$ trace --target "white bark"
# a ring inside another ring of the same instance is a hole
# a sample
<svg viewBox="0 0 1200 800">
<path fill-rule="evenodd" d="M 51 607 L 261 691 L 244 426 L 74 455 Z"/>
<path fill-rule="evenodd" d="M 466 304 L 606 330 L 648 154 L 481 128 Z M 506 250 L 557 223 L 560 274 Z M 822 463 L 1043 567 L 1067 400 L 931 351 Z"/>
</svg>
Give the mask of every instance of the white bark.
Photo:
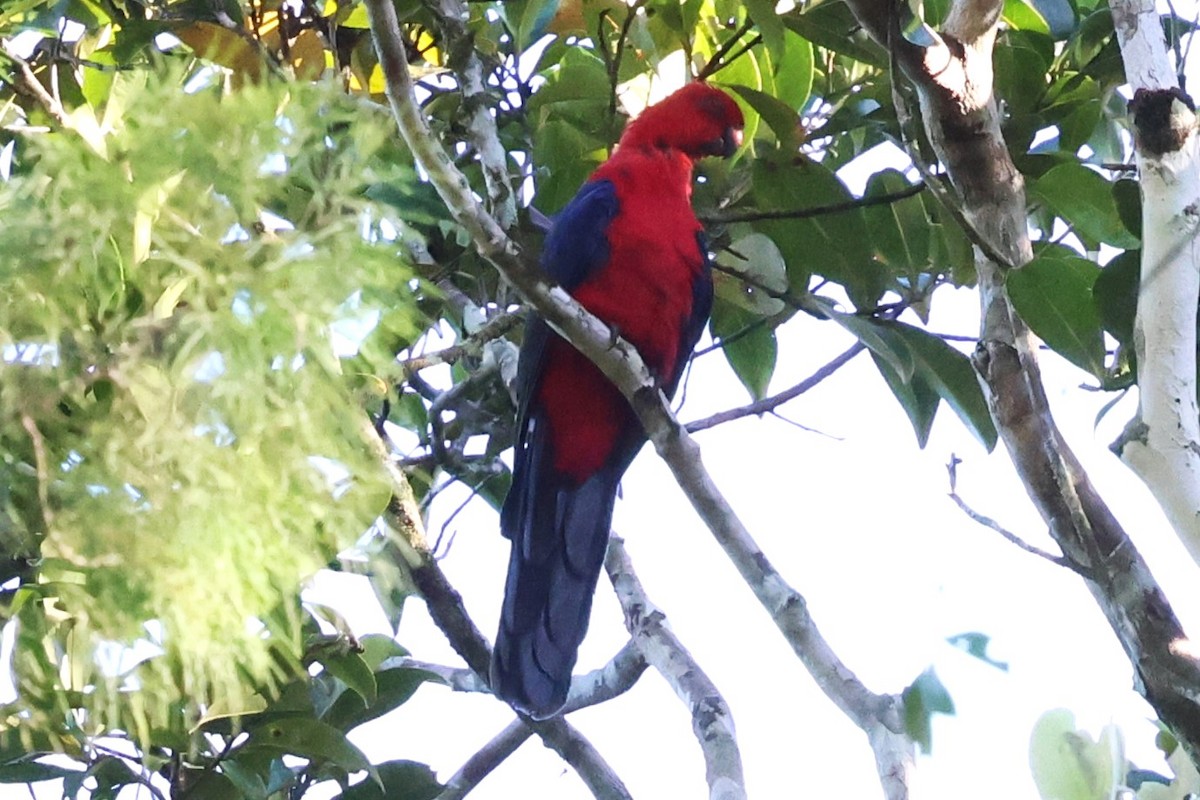
<svg viewBox="0 0 1200 800">
<path fill-rule="evenodd" d="M 1166 44 L 1155 0 L 1110 0 L 1110 6 L 1126 70 L 1126 79 L 1134 89 L 1169 89 L 1177 86 L 1177 79 L 1167 54 Z"/>
<path fill-rule="evenodd" d="M 1182 149 L 1158 157 L 1139 153 L 1143 200 L 1143 246 L 1135 334 L 1138 369 L 1139 409 L 1121 452 L 1122 458 L 1150 488 L 1193 558 L 1200 564 L 1200 426 L 1196 397 L 1196 318 L 1200 287 L 1200 242 L 1196 241 L 1200 212 L 1200 151 L 1197 146 L 1198 137 L 1194 131 Z"/>
<path fill-rule="evenodd" d="M 1116 447 L 1124 462 L 1147 484 L 1190 554 L 1200 564 L 1200 427 L 1196 397 L 1196 318 L 1200 289 L 1200 246 L 1197 242 L 1200 204 L 1200 155 L 1195 116 L 1182 98 L 1168 54 L 1155 0 L 1112 0 L 1111 6 L 1129 83 L 1135 92 L 1134 110 L 1143 210 L 1143 242 L 1140 286 L 1135 327 L 1135 348 L 1138 365 L 1139 410 Z M 1160 97 L 1158 114 L 1141 111 L 1156 93 Z M 1181 95 L 1172 101 L 1169 91 Z"/>
</svg>

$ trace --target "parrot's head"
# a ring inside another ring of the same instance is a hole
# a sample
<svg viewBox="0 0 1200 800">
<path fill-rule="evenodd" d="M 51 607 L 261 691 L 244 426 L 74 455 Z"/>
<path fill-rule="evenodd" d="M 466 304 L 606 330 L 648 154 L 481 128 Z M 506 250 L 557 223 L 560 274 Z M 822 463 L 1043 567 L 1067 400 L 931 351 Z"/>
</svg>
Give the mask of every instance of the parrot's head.
<svg viewBox="0 0 1200 800">
<path fill-rule="evenodd" d="M 741 110 L 731 97 L 721 90 L 700 82 L 694 82 L 685 86 L 658 103 L 649 107 L 627 127 L 619 142 L 620 147 L 646 147 L 678 150 L 694 160 L 707 156 L 731 156 L 741 142 L 741 132 L 744 122 Z"/>
</svg>

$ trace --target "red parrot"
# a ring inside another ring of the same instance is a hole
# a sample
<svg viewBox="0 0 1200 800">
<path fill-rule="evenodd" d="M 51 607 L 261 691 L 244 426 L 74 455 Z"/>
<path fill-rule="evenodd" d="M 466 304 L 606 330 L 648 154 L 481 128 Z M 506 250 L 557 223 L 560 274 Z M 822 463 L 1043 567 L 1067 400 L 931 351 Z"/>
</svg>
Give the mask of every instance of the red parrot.
<svg viewBox="0 0 1200 800">
<path fill-rule="evenodd" d="M 492 689 L 512 706 L 539 720 L 555 715 L 565 703 L 578 650 L 588 624 L 592 597 L 603 563 L 619 481 L 647 437 L 626 399 L 585 356 L 534 316 L 527 328 L 518 368 L 518 421 L 512 484 L 501 513 L 501 531 L 513 543 L 500 622 L 492 662 Z M 737 104 L 722 90 L 693 82 L 645 111 L 625 129 L 614 154 L 590 178 L 556 218 L 545 242 L 542 265 L 547 275 L 637 349 L 669 398 L 711 312 L 713 289 L 703 233 L 690 204 L 693 162 L 707 155 L 731 155 L 740 140 L 743 117 Z"/>
</svg>

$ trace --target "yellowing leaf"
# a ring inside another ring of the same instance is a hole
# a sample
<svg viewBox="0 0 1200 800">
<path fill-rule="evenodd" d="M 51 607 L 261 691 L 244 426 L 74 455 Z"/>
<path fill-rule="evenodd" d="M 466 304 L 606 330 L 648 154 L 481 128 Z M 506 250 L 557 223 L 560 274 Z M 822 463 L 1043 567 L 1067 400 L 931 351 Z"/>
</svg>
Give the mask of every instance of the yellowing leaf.
<svg viewBox="0 0 1200 800">
<path fill-rule="evenodd" d="M 290 51 L 295 76 L 299 79 L 306 80 L 317 80 L 325 69 L 325 48 L 320 36 L 315 30 L 308 29 L 300 33 L 292 43 Z"/>
<path fill-rule="evenodd" d="M 153 306 L 153 318 L 161 320 L 172 316 L 174 310 L 178 305 L 180 297 L 192 282 L 192 276 L 184 276 L 171 283 L 163 292 Z"/>
<path fill-rule="evenodd" d="M 236 33 L 213 23 L 197 22 L 188 26 L 175 30 L 174 34 L 194 51 L 198 56 L 230 69 L 239 74 L 257 81 L 262 75 L 264 65 L 258 52 L 251 44 Z"/>
</svg>

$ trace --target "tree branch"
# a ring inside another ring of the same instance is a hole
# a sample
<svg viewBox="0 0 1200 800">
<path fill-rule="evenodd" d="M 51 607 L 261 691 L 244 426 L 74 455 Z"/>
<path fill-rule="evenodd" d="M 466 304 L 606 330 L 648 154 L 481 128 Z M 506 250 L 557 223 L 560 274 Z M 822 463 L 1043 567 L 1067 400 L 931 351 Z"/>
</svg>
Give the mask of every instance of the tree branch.
<svg viewBox="0 0 1200 800">
<path fill-rule="evenodd" d="M 866 348 L 860 341 L 855 344 L 823 366 L 810 376 L 794 386 L 775 395 L 738 408 L 718 413 L 706 418 L 687 423 L 685 427 L 690 434 L 740 418 L 767 413 L 808 391 L 832 375 Z"/>
<path fill-rule="evenodd" d="M 502 229 L 511 230 L 517 221 L 517 203 L 509 172 L 507 154 L 500 140 L 495 118 L 491 113 L 485 81 L 483 62 L 466 27 L 470 12 L 463 0 L 439 0 L 436 4 L 429 4 L 438 17 L 440 27 L 447 41 L 444 52 L 461 55 L 463 62 L 454 66 L 462 94 L 464 115 L 468 135 L 479 157 L 488 194 L 492 214 Z"/>
<path fill-rule="evenodd" d="M 707 780 L 711 800 L 746 800 L 742 765 L 731 712 L 718 690 L 667 625 L 665 614 L 651 603 L 635 573 L 622 539 L 614 535 L 610 539 L 604 565 L 624 612 L 625 623 L 638 649 L 649 663 L 664 677 L 691 712 L 693 730 L 705 759 Z"/>
<path fill-rule="evenodd" d="M 569 697 L 564 714 L 609 700 L 629 690 L 646 670 L 648 664 L 631 640 L 604 667 L 573 678 Z M 443 791 L 435 800 L 461 800 L 480 782 L 532 735 L 530 728 L 518 719 L 509 725 L 467 761 L 446 783 Z"/>
<path fill-rule="evenodd" d="M 841 213 L 874 206 L 892 204 L 924 192 L 927 186 L 923 183 L 917 183 L 897 192 L 871 197 L 865 197 L 843 202 L 801 209 L 770 209 L 766 210 L 746 209 L 732 209 L 724 211 L 714 211 L 698 215 L 699 220 L 706 224 L 725 224 L 739 222 L 771 220 L 805 219 Z"/>
<path fill-rule="evenodd" d="M 487 322 L 482 328 L 465 338 L 457 344 L 432 353 L 413 357 L 400 362 L 400 365 L 405 372 L 416 372 L 436 365 L 456 363 L 464 357 L 479 357 L 483 352 L 486 344 L 504 336 L 523 322 L 524 316 L 519 313 L 502 313 Z"/>
</svg>

